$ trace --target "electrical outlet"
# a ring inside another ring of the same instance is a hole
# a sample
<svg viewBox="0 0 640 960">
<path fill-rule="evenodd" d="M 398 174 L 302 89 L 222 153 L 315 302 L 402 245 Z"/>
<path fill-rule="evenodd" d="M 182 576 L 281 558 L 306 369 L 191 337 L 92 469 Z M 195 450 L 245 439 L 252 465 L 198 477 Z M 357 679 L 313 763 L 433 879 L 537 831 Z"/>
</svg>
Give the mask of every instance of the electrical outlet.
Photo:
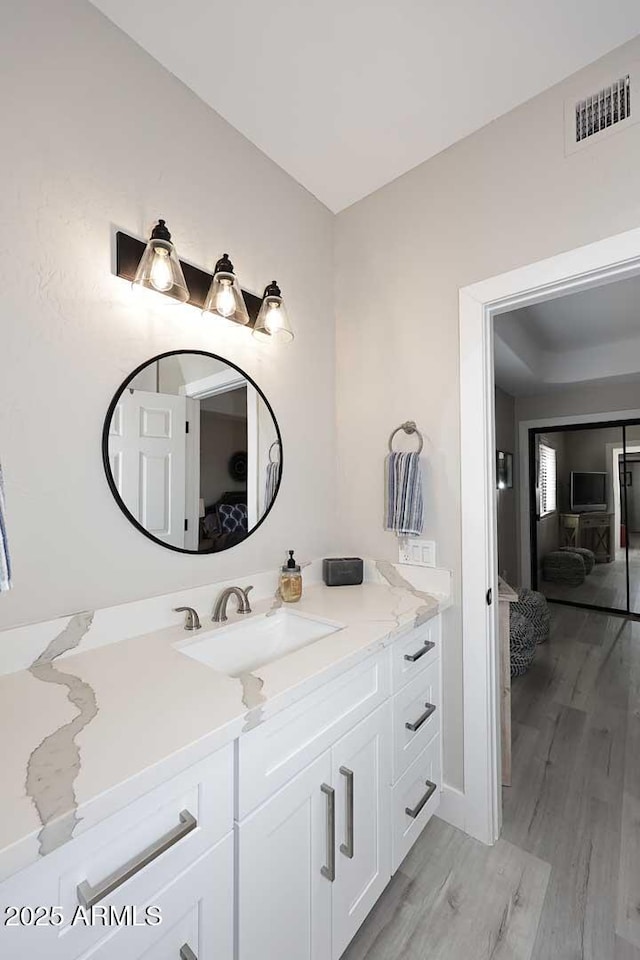
<svg viewBox="0 0 640 960">
<path fill-rule="evenodd" d="M 406 538 L 399 543 L 399 562 L 412 565 L 434 567 L 436 566 L 436 546 L 435 541 L 430 541 L 412 538 Z"/>
</svg>

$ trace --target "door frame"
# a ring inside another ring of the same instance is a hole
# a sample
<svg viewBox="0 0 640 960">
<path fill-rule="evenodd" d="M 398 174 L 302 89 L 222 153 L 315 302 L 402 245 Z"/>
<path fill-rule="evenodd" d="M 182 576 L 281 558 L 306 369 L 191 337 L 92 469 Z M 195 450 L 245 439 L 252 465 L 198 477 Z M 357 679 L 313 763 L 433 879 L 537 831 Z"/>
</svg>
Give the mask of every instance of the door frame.
<svg viewBox="0 0 640 960">
<path fill-rule="evenodd" d="M 463 828 L 484 843 L 495 843 L 500 833 L 502 816 L 499 705 L 498 603 L 487 604 L 487 597 L 498 598 L 495 454 L 495 391 L 493 351 L 493 318 L 501 313 L 640 274 L 640 229 L 635 229 L 461 288 L 459 292 L 461 475 L 462 593 L 464 783 Z"/>
</svg>

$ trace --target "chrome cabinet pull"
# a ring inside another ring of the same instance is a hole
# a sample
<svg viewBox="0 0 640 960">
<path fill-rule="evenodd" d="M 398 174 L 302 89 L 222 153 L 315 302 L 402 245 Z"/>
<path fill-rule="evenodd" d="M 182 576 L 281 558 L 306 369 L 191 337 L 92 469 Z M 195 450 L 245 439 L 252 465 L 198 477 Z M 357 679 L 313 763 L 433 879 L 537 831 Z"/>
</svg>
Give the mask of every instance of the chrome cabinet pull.
<svg viewBox="0 0 640 960">
<path fill-rule="evenodd" d="M 414 662 L 418 660 L 428 652 L 435 647 L 435 642 L 431 641 L 426 641 L 423 647 L 420 648 L 416 653 L 410 654 L 405 654 L 403 658 L 407 661 Z"/>
<path fill-rule="evenodd" d="M 436 706 L 426 701 L 425 706 L 426 708 L 423 714 L 414 722 L 405 722 L 405 728 L 415 733 L 420 728 L 436 710 Z"/>
<path fill-rule="evenodd" d="M 417 818 L 420 813 L 434 792 L 437 788 L 437 785 L 431 781 L 427 780 L 425 782 L 428 789 L 425 794 L 414 808 L 405 807 L 405 812 L 408 816 L 414 819 Z"/>
<path fill-rule="evenodd" d="M 354 775 L 353 771 L 341 765 L 339 769 L 340 774 L 346 778 L 346 806 L 345 829 L 345 843 L 340 844 L 340 850 L 347 858 L 352 859 L 354 855 Z"/>
<path fill-rule="evenodd" d="M 179 816 L 180 824 L 170 830 L 162 837 L 143 850 L 115 871 L 110 874 L 95 886 L 90 885 L 86 879 L 77 886 L 78 902 L 85 908 L 92 907 L 127 881 L 193 830 L 197 825 L 197 821 L 188 810 L 182 810 Z"/>
<path fill-rule="evenodd" d="M 321 868 L 321 874 L 332 883 L 335 879 L 335 790 L 324 782 L 321 786 L 321 791 L 326 795 L 327 801 L 327 864 Z"/>
<path fill-rule="evenodd" d="M 186 942 L 180 949 L 179 956 L 180 960 L 198 960 L 197 956 L 191 948 Z"/>
</svg>

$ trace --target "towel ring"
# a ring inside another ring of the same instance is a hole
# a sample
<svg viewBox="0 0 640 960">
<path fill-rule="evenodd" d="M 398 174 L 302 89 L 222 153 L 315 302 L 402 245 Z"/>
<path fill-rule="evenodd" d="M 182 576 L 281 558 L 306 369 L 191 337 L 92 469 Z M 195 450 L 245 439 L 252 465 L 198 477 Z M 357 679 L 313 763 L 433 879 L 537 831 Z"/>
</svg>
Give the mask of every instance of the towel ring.
<svg viewBox="0 0 640 960">
<path fill-rule="evenodd" d="M 389 451 L 393 453 L 393 440 L 396 434 L 403 430 L 407 435 L 417 434 L 419 445 L 417 452 L 419 454 L 422 452 L 424 444 L 423 438 L 414 421 L 407 421 L 403 423 L 392 432 L 389 438 Z"/>
<path fill-rule="evenodd" d="M 279 447 L 279 441 L 276 440 L 270 445 L 268 453 L 268 457 L 269 463 L 273 463 L 275 464 L 279 463 L 279 460 L 272 460 L 271 454 L 274 447 Z"/>
</svg>

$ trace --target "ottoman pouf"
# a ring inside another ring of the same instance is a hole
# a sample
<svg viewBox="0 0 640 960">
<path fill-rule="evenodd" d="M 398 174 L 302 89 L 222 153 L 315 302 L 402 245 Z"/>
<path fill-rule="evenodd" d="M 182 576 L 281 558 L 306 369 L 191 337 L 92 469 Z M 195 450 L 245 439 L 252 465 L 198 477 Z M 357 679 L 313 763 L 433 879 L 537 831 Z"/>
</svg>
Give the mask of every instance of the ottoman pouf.
<svg viewBox="0 0 640 960">
<path fill-rule="evenodd" d="M 535 655 L 536 646 L 533 627 L 529 620 L 523 614 L 512 609 L 515 604 L 512 604 L 510 614 L 510 671 L 512 677 L 523 674 L 527 671 Z"/>
<path fill-rule="evenodd" d="M 575 553 L 582 557 L 585 565 L 585 571 L 586 575 L 590 574 L 595 564 L 595 555 L 593 551 L 589 549 L 580 547 L 561 547 L 560 550 L 562 551 Z"/>
<path fill-rule="evenodd" d="M 579 586 L 584 582 L 586 574 L 585 562 L 582 556 L 574 552 L 566 550 L 559 550 L 546 554 L 543 560 L 542 571 L 543 579 L 547 581 L 562 583 L 573 586 Z"/>
<path fill-rule="evenodd" d="M 519 591 L 519 600 L 511 605 L 511 610 L 523 614 L 533 626 L 535 643 L 539 644 L 548 640 L 550 629 L 550 612 L 546 598 L 539 592 L 524 588 Z"/>
</svg>

